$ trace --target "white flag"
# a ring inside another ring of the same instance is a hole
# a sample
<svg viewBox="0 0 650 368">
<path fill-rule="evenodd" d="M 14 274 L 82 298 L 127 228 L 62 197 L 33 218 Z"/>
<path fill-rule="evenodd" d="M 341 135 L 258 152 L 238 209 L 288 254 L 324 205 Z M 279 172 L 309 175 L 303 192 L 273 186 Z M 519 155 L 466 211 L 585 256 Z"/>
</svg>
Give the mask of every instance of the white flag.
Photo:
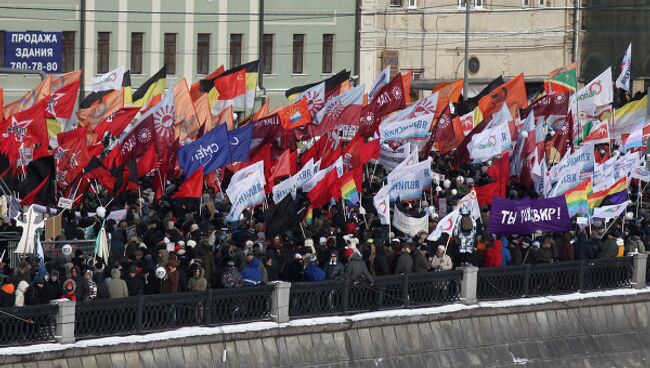
<svg viewBox="0 0 650 368">
<path fill-rule="evenodd" d="M 378 74 L 371 87 L 368 93 L 368 103 L 372 102 L 372 101 L 379 89 L 390 82 L 390 70 L 391 66 L 388 66 Z"/>
<path fill-rule="evenodd" d="M 459 211 L 460 210 L 456 209 L 439 221 L 436 227 L 433 231 L 428 237 L 427 239 L 431 241 L 437 241 L 441 237 L 443 233 L 447 233 L 451 237 L 455 224 L 459 215 Z"/>
<path fill-rule="evenodd" d="M 628 206 L 631 202 L 629 200 L 625 202 L 617 205 L 604 206 L 595 208 L 593 213 L 592 218 L 598 218 L 608 220 L 619 216 L 626 210 Z"/>
<path fill-rule="evenodd" d="M 274 203 L 277 204 L 286 196 L 290 194 L 295 200 L 296 190 L 296 180 L 294 176 L 292 176 L 275 185 L 272 190 L 272 195 Z"/>
<path fill-rule="evenodd" d="M 312 117 L 314 117 L 318 111 L 319 111 L 324 107 L 325 103 L 325 82 L 322 82 L 304 91 L 301 95 L 297 97 L 294 101 L 299 101 L 303 98 L 305 98 L 307 102 L 309 111 L 310 111 Z"/>
<path fill-rule="evenodd" d="M 229 222 L 234 222 L 238 221 L 241 214 L 246 208 L 255 206 L 265 201 L 264 178 L 257 173 L 251 175 L 242 180 L 235 186 L 230 185 L 226 190 L 226 193 L 232 205 L 231 210 L 226 219 Z"/>
<path fill-rule="evenodd" d="M 93 92 L 98 92 L 106 90 L 118 90 L 122 88 L 122 83 L 124 74 L 126 69 L 124 65 L 120 65 L 115 69 L 97 77 L 93 78 L 93 83 L 92 88 Z"/>
<path fill-rule="evenodd" d="M 507 150 L 512 148 L 513 144 L 510 134 L 509 124 L 505 122 L 491 129 L 487 129 L 473 136 L 468 148 L 471 157 L 475 163 L 486 161 L 498 155 Z"/>
<path fill-rule="evenodd" d="M 628 92 L 630 91 L 631 67 L 631 43 L 630 43 L 620 65 L 621 72 L 616 81 L 616 87 L 623 89 Z"/>
<path fill-rule="evenodd" d="M 463 207 L 467 208 L 469 212 L 471 217 L 475 220 L 480 220 L 481 218 L 480 206 L 477 200 L 477 195 L 474 189 L 471 189 L 471 191 L 458 201 L 457 206 L 456 204 L 456 209 Z"/>
<path fill-rule="evenodd" d="M 234 173 L 232 177 L 230 182 L 229 187 L 231 187 L 247 177 L 258 173 L 261 177 L 264 184 L 266 184 L 265 180 L 264 169 L 264 161 L 262 160 L 243 168 Z"/>
<path fill-rule="evenodd" d="M 390 186 L 383 186 L 377 193 L 373 198 L 373 204 L 380 218 L 382 224 L 386 225 L 390 223 L 390 211 L 389 190 Z"/>
<path fill-rule="evenodd" d="M 429 96 L 419 100 L 407 107 L 394 113 L 389 115 L 382 120 L 382 124 L 384 124 L 396 121 L 414 118 L 415 117 L 426 114 L 435 114 L 437 107 L 439 92 L 435 92 Z"/>
<path fill-rule="evenodd" d="M 613 103 L 612 71 L 610 67 L 582 88 L 576 93 L 578 112 L 585 112 L 591 114 L 594 112 L 596 107 Z M 575 98 L 572 102 L 576 103 Z"/>
</svg>

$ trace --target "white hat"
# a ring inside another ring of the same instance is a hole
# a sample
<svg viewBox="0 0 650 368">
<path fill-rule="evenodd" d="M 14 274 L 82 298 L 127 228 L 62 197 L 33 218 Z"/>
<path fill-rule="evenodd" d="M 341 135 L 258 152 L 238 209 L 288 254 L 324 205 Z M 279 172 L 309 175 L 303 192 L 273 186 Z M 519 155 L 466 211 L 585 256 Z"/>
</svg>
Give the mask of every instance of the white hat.
<svg viewBox="0 0 650 368">
<path fill-rule="evenodd" d="M 320 245 L 325 245 L 327 243 L 327 239 L 324 237 L 320 237 L 319 242 Z"/>
<path fill-rule="evenodd" d="M 616 240 L 616 244 L 619 246 L 623 246 L 624 244 L 624 240 L 621 238 L 617 238 Z"/>
<path fill-rule="evenodd" d="M 187 246 L 193 248 L 197 245 L 196 241 L 194 240 L 190 240 L 187 242 Z"/>
<path fill-rule="evenodd" d="M 177 244 L 183 247 L 186 245 L 185 241 L 181 240 L 177 242 Z"/>
<path fill-rule="evenodd" d="M 294 256 L 295 259 L 303 259 L 303 257 L 300 253 L 296 253 Z"/>
<path fill-rule="evenodd" d="M 248 239 L 245 243 L 245 246 L 248 247 L 252 247 L 254 245 L 253 241 L 249 240 Z"/>
<path fill-rule="evenodd" d="M 195 223 L 190 226 L 190 231 L 195 231 L 199 229 L 199 228 L 198 224 Z"/>
</svg>

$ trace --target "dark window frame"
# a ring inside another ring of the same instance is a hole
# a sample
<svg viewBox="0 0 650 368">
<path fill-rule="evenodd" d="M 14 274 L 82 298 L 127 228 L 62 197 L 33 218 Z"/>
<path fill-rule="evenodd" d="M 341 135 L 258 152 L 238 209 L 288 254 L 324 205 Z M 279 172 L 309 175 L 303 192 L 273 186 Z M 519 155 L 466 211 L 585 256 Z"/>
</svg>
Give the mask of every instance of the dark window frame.
<svg viewBox="0 0 650 368">
<path fill-rule="evenodd" d="M 131 32 L 130 66 L 130 70 L 132 74 L 143 74 L 144 56 L 143 49 L 144 51 L 144 32 Z"/>
<path fill-rule="evenodd" d="M 210 70 L 210 53 L 211 33 L 197 33 L 197 55 L 196 74 L 209 74 Z"/>
<path fill-rule="evenodd" d="M 305 38 L 305 34 L 293 34 L 293 50 L 292 57 L 293 61 L 292 64 L 292 74 L 304 74 L 304 54 Z"/>
<path fill-rule="evenodd" d="M 324 74 L 331 74 L 333 71 L 333 66 L 335 35 L 333 34 L 323 34 L 322 47 L 322 65 L 321 72 Z"/>
<path fill-rule="evenodd" d="M 262 55 L 261 66 L 261 72 L 264 74 L 273 74 L 273 50 L 275 34 L 264 34 L 263 37 Z"/>
<path fill-rule="evenodd" d="M 97 74 L 101 74 L 106 73 L 110 71 L 110 50 L 111 32 L 98 32 L 97 35 Z"/>
<path fill-rule="evenodd" d="M 176 72 L 177 62 L 177 43 L 178 33 L 164 33 L 164 63 L 166 67 L 166 71 L 168 75 L 175 75 L 177 71 Z"/>
<path fill-rule="evenodd" d="M 237 33 L 230 33 L 230 46 L 229 50 L 230 60 L 230 68 L 236 67 L 242 64 L 243 42 L 243 34 Z"/>
</svg>

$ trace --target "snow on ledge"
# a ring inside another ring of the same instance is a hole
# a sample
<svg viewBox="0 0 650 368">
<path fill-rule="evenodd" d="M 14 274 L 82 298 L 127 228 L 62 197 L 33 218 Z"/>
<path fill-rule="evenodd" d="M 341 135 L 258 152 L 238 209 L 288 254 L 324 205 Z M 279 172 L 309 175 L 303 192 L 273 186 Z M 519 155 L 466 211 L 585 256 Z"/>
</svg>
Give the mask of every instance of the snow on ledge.
<svg viewBox="0 0 650 368">
<path fill-rule="evenodd" d="M 117 336 L 83 340 L 70 344 L 51 343 L 23 346 L 0 348 L 0 356 L 7 355 L 23 355 L 59 351 L 76 348 L 99 347 L 135 343 L 142 343 L 190 337 L 262 331 L 280 328 L 313 326 L 337 324 L 374 319 L 437 314 L 454 312 L 479 308 L 501 308 L 534 305 L 556 302 L 565 302 L 593 298 L 630 295 L 650 293 L 650 288 L 643 289 L 619 289 L 586 293 L 578 293 L 543 297 L 525 298 L 497 301 L 490 301 L 480 302 L 475 305 L 454 304 L 437 307 L 408 309 L 399 309 L 362 313 L 346 316 L 335 316 L 298 319 L 285 323 L 280 324 L 268 321 L 247 323 L 213 327 L 186 327 L 175 330 L 141 335 Z"/>
</svg>

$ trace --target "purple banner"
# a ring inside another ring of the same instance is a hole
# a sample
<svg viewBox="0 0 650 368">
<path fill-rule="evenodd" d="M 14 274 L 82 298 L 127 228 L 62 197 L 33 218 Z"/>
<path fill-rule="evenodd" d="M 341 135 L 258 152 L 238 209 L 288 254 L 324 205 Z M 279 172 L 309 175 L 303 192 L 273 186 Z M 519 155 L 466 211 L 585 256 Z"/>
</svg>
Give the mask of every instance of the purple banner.
<svg viewBox="0 0 650 368">
<path fill-rule="evenodd" d="M 566 203 L 565 196 L 543 199 L 526 199 L 517 201 L 494 197 L 488 221 L 488 232 L 495 234 L 531 234 L 538 230 L 543 232 L 564 231 L 568 231 L 571 227 L 571 223 Z"/>
</svg>

